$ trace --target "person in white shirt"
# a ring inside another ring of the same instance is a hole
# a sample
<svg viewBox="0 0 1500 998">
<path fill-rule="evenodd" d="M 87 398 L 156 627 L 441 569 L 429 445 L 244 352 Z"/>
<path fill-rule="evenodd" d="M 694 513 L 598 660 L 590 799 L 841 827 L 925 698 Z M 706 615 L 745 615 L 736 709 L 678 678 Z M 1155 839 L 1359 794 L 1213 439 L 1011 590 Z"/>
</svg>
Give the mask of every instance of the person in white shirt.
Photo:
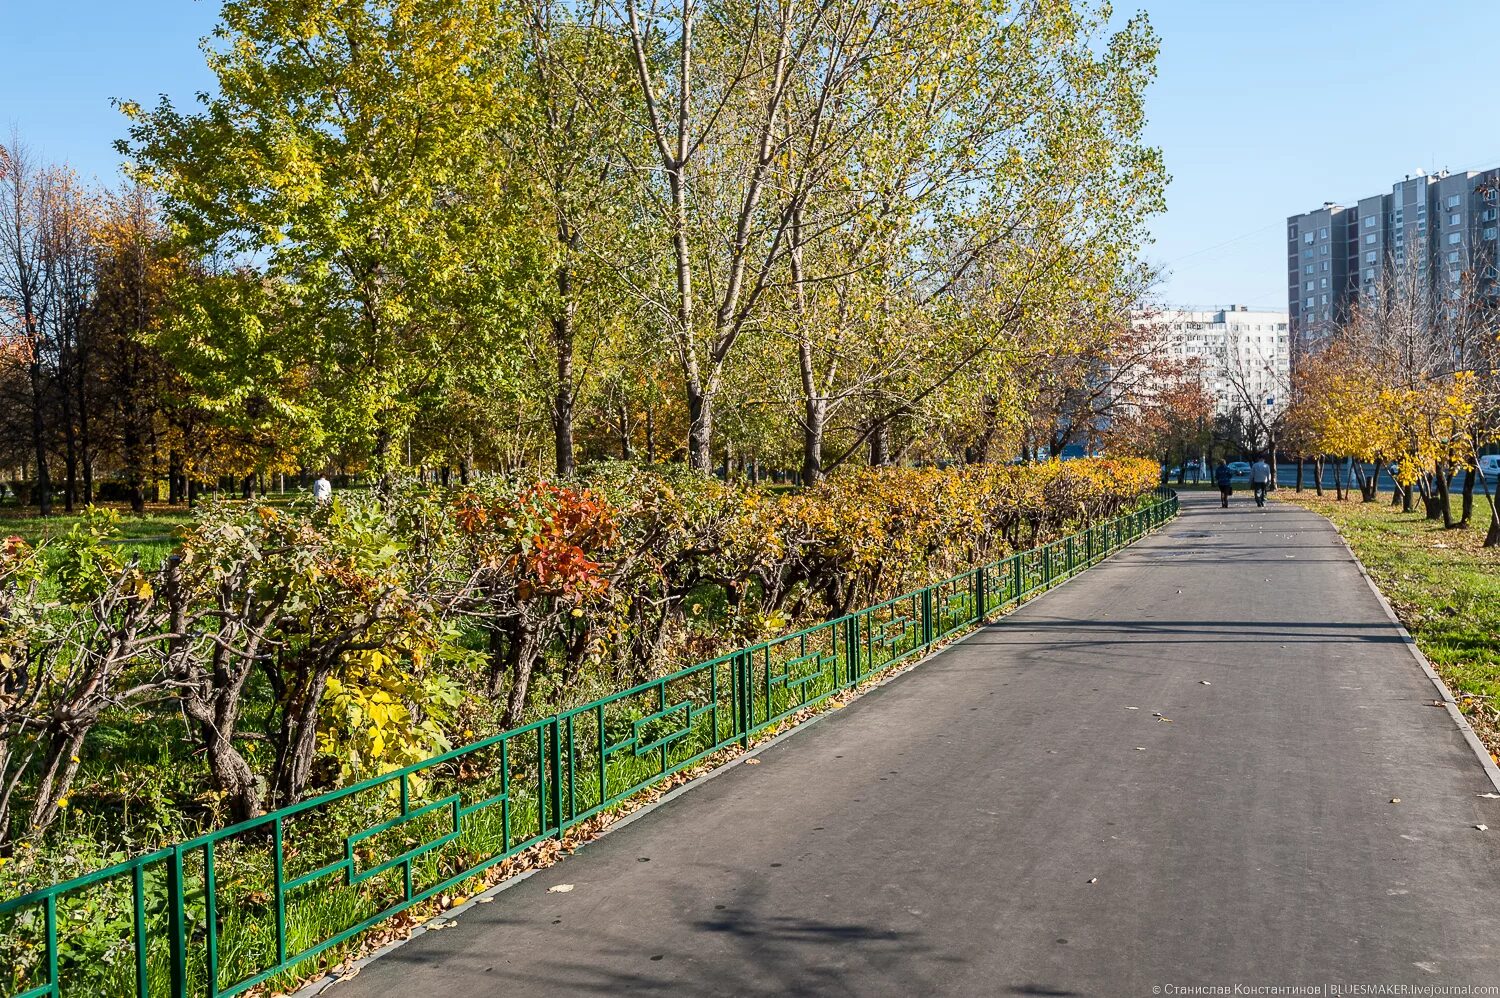
<svg viewBox="0 0 1500 998">
<path fill-rule="evenodd" d="M 1267 491 L 1271 478 L 1271 470 L 1269 465 L 1262 457 L 1258 457 L 1251 467 L 1250 476 L 1254 498 L 1258 507 L 1264 507 Z"/>
<path fill-rule="evenodd" d="M 316 503 L 321 504 L 331 501 L 332 493 L 332 486 L 330 481 L 324 476 L 320 476 L 315 482 L 313 486 L 313 497 Z"/>
</svg>

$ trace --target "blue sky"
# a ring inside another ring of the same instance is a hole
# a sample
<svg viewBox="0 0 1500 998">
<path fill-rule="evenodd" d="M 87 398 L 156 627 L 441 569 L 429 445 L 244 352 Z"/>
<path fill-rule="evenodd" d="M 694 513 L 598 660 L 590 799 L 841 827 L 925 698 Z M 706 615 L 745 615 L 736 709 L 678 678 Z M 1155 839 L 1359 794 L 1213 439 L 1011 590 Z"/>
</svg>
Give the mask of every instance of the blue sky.
<svg viewBox="0 0 1500 998">
<path fill-rule="evenodd" d="M 1497 18 L 1492 5 L 1475 0 L 1436 0 L 1424 6 L 1378 0 L 1139 0 L 1117 3 L 1117 14 L 1145 7 L 1163 40 L 1159 79 L 1149 97 L 1149 140 L 1162 147 L 1173 181 L 1167 192 L 1168 212 L 1151 225 L 1156 238 L 1147 255 L 1169 271 L 1158 292 L 1164 303 L 1208 307 L 1237 303 L 1285 308 L 1284 218 L 1332 199 L 1346 201 L 1382 191 L 1415 168 L 1460 170 L 1500 165 L 1499 83 L 1489 80 Z M 0 0 L 8 8 L 0 41 L 0 131 L 15 128 L 39 156 L 69 162 L 83 174 L 109 179 L 117 163 L 110 143 L 124 131 L 111 97 L 151 101 L 162 92 L 184 105 L 210 83 L 196 43 L 214 24 L 218 0 Z"/>
</svg>

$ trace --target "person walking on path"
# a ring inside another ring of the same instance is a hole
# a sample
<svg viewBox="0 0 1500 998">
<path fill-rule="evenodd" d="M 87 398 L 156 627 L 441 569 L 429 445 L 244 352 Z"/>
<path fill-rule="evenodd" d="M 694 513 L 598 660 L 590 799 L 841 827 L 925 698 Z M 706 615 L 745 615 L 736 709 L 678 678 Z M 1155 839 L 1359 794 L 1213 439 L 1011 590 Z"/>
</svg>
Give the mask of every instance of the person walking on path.
<svg viewBox="0 0 1500 998">
<path fill-rule="evenodd" d="M 1258 507 L 1264 507 L 1267 491 L 1271 478 L 1271 470 L 1269 465 L 1263 457 L 1258 457 L 1251 467 L 1250 476 L 1254 498 Z"/>
<path fill-rule="evenodd" d="M 1214 474 L 1214 481 L 1220 490 L 1222 508 L 1229 509 L 1229 498 L 1232 493 L 1232 482 L 1233 474 L 1225 462 L 1221 460 L 1216 467 Z"/>
<path fill-rule="evenodd" d="M 331 501 L 332 497 L 332 486 L 330 481 L 324 476 L 320 476 L 315 482 L 313 486 L 313 496 L 315 504 L 322 505 Z"/>
</svg>

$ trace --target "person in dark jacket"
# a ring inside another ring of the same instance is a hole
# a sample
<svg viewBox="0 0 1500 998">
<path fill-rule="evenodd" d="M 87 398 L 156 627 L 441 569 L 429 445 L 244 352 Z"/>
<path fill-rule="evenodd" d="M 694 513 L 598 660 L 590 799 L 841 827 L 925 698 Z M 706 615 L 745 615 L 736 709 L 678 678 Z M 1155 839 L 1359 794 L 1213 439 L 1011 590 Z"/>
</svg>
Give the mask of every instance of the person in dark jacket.
<svg viewBox="0 0 1500 998">
<path fill-rule="evenodd" d="M 1225 462 L 1220 461 L 1215 469 L 1214 480 L 1220 491 L 1222 508 L 1229 508 L 1229 498 L 1232 493 L 1232 473 Z"/>
</svg>

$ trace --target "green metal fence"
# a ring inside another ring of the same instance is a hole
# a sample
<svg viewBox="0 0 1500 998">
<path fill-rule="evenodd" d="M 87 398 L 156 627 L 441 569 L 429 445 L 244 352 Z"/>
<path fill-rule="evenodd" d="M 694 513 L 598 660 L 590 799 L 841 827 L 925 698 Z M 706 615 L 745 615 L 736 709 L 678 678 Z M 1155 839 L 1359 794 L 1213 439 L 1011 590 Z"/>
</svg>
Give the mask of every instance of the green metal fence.
<svg viewBox="0 0 1500 998">
<path fill-rule="evenodd" d="M 452 892 L 465 881 L 725 748 L 740 744 L 788 716 L 872 677 L 1076 574 L 1170 520 L 1177 512 L 1176 494 L 1164 488 L 1154 503 L 1077 533 L 832 621 L 725 655 L 408 767 L 0 904 L 0 974 L 12 998 L 62 998 L 69 995 L 231 996 L 282 975 L 281 984 L 317 968 L 311 961 L 419 902 Z"/>
</svg>

